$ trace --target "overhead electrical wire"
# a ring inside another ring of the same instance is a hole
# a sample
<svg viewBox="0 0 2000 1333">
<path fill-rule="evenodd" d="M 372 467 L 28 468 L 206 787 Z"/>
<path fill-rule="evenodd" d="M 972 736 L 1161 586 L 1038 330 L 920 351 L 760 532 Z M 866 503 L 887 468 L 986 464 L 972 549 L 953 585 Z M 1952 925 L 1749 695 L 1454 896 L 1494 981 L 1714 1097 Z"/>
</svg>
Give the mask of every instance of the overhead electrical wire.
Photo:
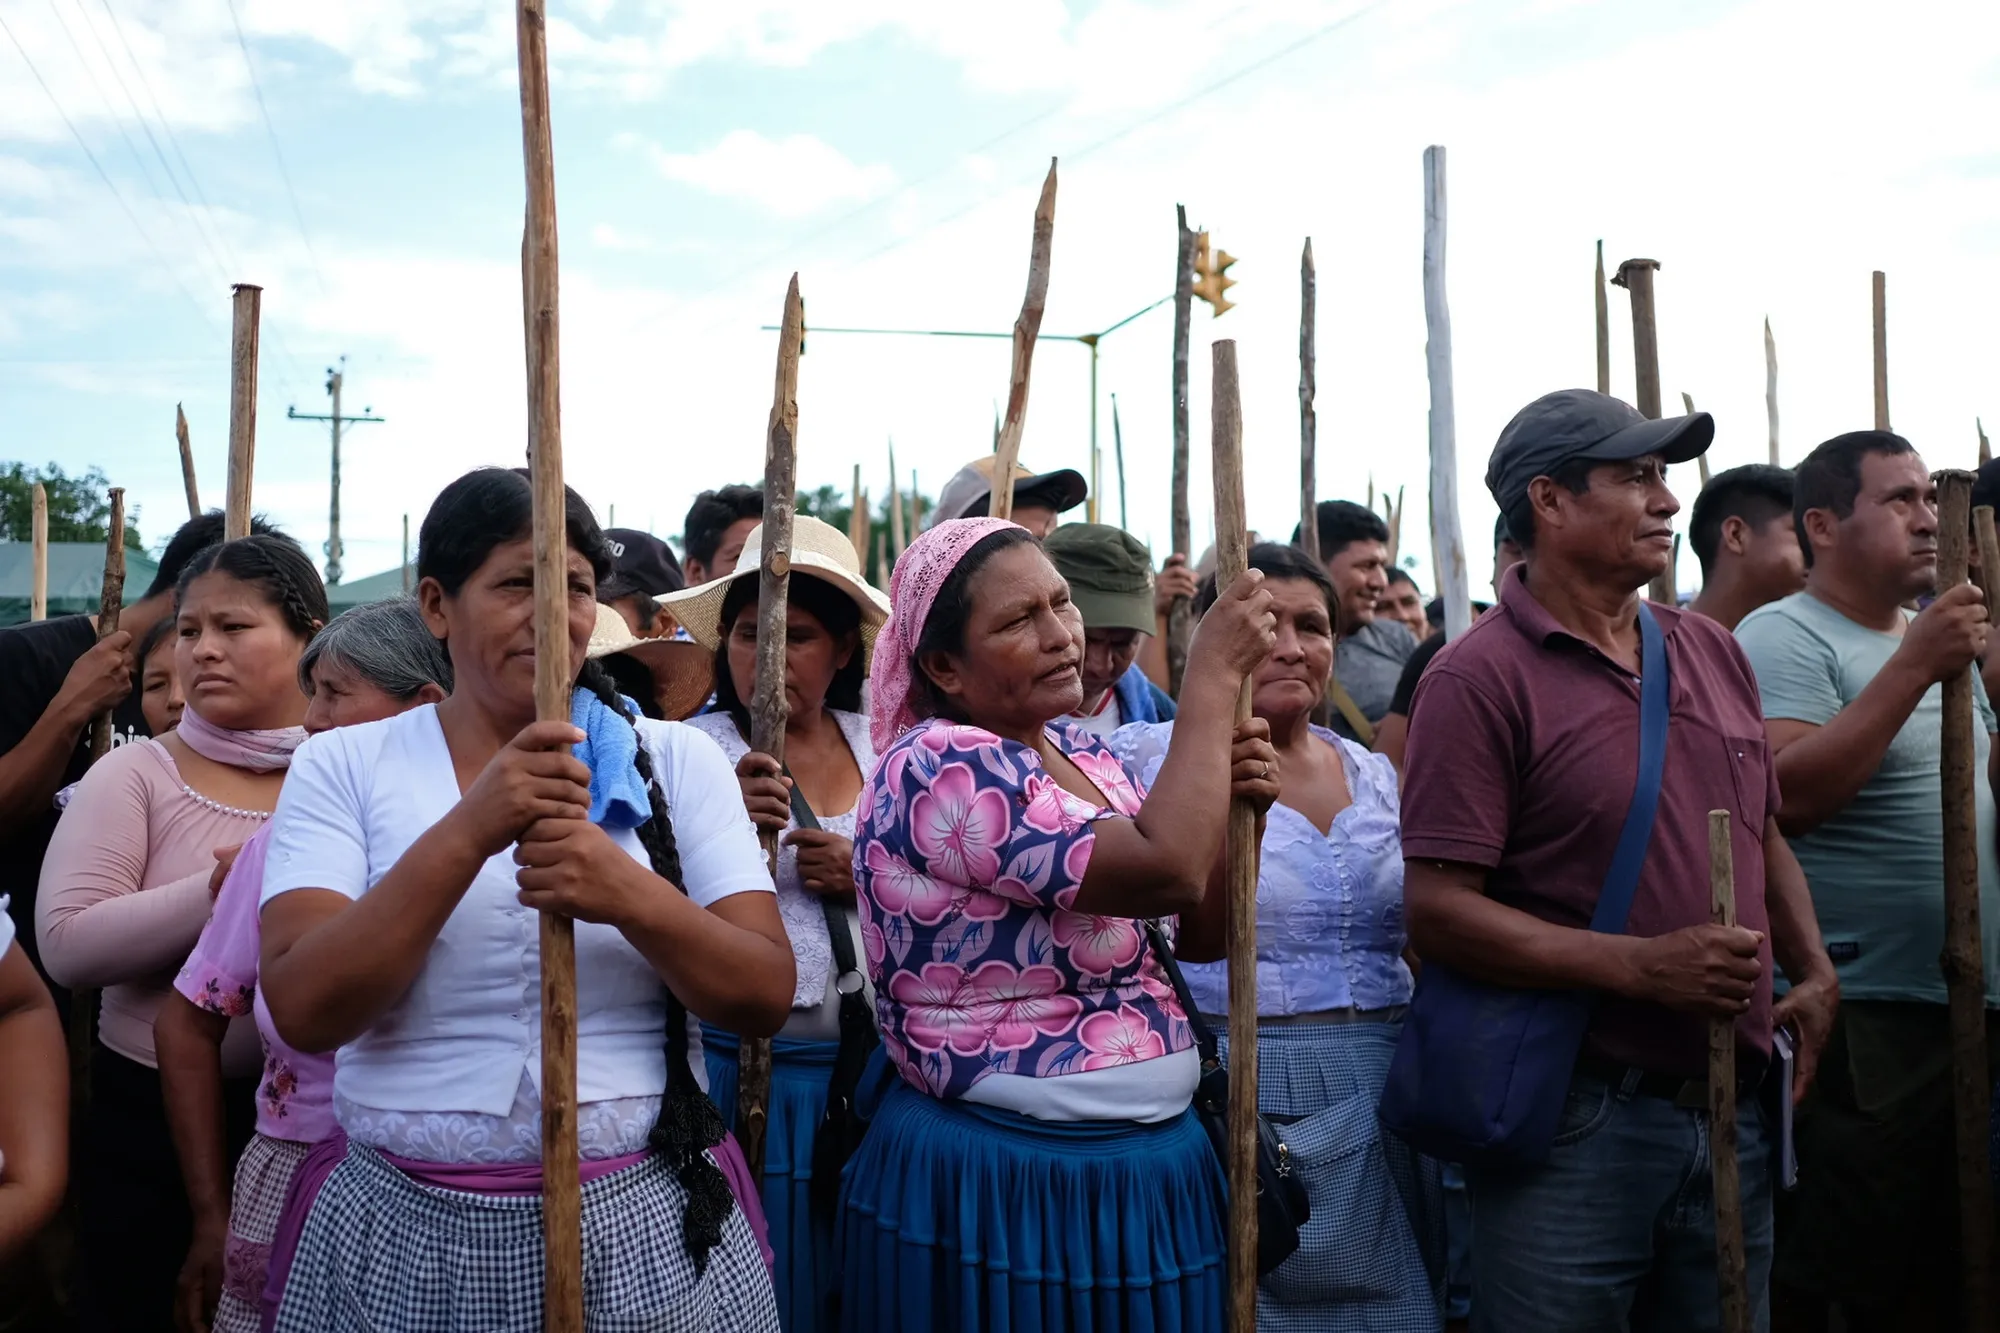
<svg viewBox="0 0 2000 1333">
<path fill-rule="evenodd" d="M 328 294 L 304 217 L 261 88 L 237 11 L 235 0 L 227 0 L 227 6 L 273 154 L 290 203 L 300 236 L 310 260 L 322 297 Z"/>
</svg>

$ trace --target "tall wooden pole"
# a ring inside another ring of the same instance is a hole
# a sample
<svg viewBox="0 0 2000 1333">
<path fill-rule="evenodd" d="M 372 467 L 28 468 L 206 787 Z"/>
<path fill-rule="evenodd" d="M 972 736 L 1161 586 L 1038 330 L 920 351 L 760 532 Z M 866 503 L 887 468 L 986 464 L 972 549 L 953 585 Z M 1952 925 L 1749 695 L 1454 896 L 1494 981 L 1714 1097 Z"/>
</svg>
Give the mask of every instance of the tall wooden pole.
<svg viewBox="0 0 2000 1333">
<path fill-rule="evenodd" d="M 1316 563 L 1320 558 L 1316 514 L 1316 417 L 1314 403 L 1316 391 L 1316 274 L 1311 241 L 1309 236 L 1305 241 L 1301 261 L 1301 318 L 1299 340 L 1300 375 L 1299 394 L 1301 429 L 1300 500 L 1300 545 Z"/>
<path fill-rule="evenodd" d="M 111 487 L 108 492 L 109 514 L 104 571 L 101 589 L 97 636 L 100 640 L 118 630 L 122 608 L 122 595 L 126 572 L 124 535 L 125 521 L 124 492 L 123 487 Z M 107 708 L 93 723 L 90 751 L 93 760 L 103 757 L 112 747 L 113 725 L 112 709 Z"/>
<path fill-rule="evenodd" d="M 795 272 L 786 293 L 780 329 L 773 402 L 768 423 L 759 577 L 755 684 L 751 703 L 751 748 L 784 764 L 789 711 L 786 690 L 788 593 L 796 494 L 797 381 L 803 331 L 803 305 Z M 771 1074 L 771 1045 L 768 1038 L 750 1038 L 740 1045 L 736 1133 L 753 1179 L 762 1183 L 768 1124 Z M 778 873 L 779 836 L 765 829 L 759 833 L 774 882 Z M 892 453 L 889 517 L 892 531 L 900 532 L 901 520 Z"/>
<path fill-rule="evenodd" d="M 899 557 L 907 545 L 905 533 L 905 517 L 902 506 L 902 494 L 895 459 L 892 439 L 888 445 L 890 482 L 889 493 L 889 512 L 890 546 L 895 556 Z"/>
<path fill-rule="evenodd" d="M 1425 222 L 1423 253 L 1423 284 L 1427 329 L 1426 357 L 1429 383 L 1430 520 L 1432 556 L 1447 638 L 1456 638 L 1471 626 L 1471 605 L 1466 557 L 1458 507 L 1451 331 L 1446 278 L 1447 209 L 1445 148 L 1431 145 L 1424 154 Z"/>
<path fill-rule="evenodd" d="M 855 549 L 857 560 L 865 565 L 868 557 L 868 540 L 869 518 L 866 500 L 861 484 L 861 465 L 857 462 L 853 467 L 849 529 L 848 535 Z"/>
<path fill-rule="evenodd" d="M 1978 443 L 1978 461 L 1981 467 L 1992 461 L 1992 453 L 1990 444 L 1981 420 L 1977 417 L 1975 421 Z"/>
<path fill-rule="evenodd" d="M 1112 393 L 1111 400 L 1115 460 L 1119 497 L 1120 528 L 1130 530 L 1121 428 L 1116 394 Z"/>
<path fill-rule="evenodd" d="M 201 510 L 188 424 L 180 403 L 176 404 L 176 434 L 187 505 L 190 519 L 201 517 Z"/>
<path fill-rule="evenodd" d="M 1034 215 L 1030 267 L 1024 301 L 1013 331 L 1013 353 L 1007 407 L 999 438 L 989 511 L 995 517 L 1012 518 L 1014 477 L 1024 427 L 1032 358 L 1046 303 L 1049 283 L 1057 185 L 1057 162 L 1052 159 Z"/>
<path fill-rule="evenodd" d="M 1872 272 L 1872 324 L 1874 429 L 1885 432 L 1891 430 L 1889 409 L 1886 322 L 1886 279 L 1884 271 Z"/>
<path fill-rule="evenodd" d="M 1603 243 L 1601 239 L 1596 242 L 1596 256 L 1594 292 L 1596 373 L 1597 392 L 1608 396 L 1610 392 L 1610 342 L 1608 300 L 1603 254 Z"/>
<path fill-rule="evenodd" d="M 524 244 L 529 420 L 528 452 L 532 483 L 536 717 L 542 721 L 566 721 L 571 717 L 574 680 L 570 656 L 565 495 L 560 424 L 558 247 L 549 101 L 545 0 L 517 0 L 517 39 L 527 205 Z M 577 1011 L 573 921 L 553 913 L 540 914 L 541 1027 L 543 1050 L 541 1086 L 545 1295 L 544 1327 L 552 1333 L 582 1333 L 584 1307 L 577 1109 Z"/>
<path fill-rule="evenodd" d="M 1258 1095 L 1255 898 L 1259 856 L 1255 809 L 1246 799 L 1231 800 L 1226 847 L 1229 1066 L 1228 1134 L 1230 1333 L 1253 1333 L 1255 1326 L 1257 1229 L 1256 1122 Z M 1213 345 L 1212 422 L 1217 587 L 1226 587 L 1246 570 L 1248 553 L 1242 465 L 1242 424 L 1235 341 L 1222 339 Z M 1250 683 L 1246 677 L 1237 701 L 1236 721 L 1239 726 L 1251 717 Z"/>
<path fill-rule="evenodd" d="M 232 371 L 224 539 L 231 540 L 249 535 L 252 508 L 251 487 L 254 460 L 257 404 L 261 287 L 239 283 L 233 290 Z"/>
<path fill-rule="evenodd" d="M 1189 436 L 1188 373 L 1195 234 L 1187 225 L 1185 206 L 1177 205 L 1177 260 L 1172 364 L 1173 436 L 1170 537 L 1173 550 L 1192 563 L 1194 556 L 1189 508 Z M 1166 641 L 1170 693 L 1178 699 L 1185 669 L 1192 628 L 1191 598 L 1176 596 L 1170 604 Z"/>
<path fill-rule="evenodd" d="M 1984 966 L 1981 936 L 1975 784 L 1985 776 L 1975 771 L 1973 684 L 1970 668 L 1943 682 L 1941 768 L 1946 936 L 1941 966 L 1947 986 L 1953 1048 L 1953 1080 L 1962 1271 L 1962 1328 L 1990 1330 L 1993 1313 L 1992 1266 L 1994 1223 L 1988 1140 L 1992 1090 L 1987 1058 Z M 1939 593 L 1967 581 L 1973 473 L 1943 468 L 1931 475 L 1938 492 Z M 1981 549 L 1982 560 L 2000 567 L 2000 556 Z"/>
<path fill-rule="evenodd" d="M 1706 489 L 1711 479 L 1711 467 L 1706 452 L 1696 458 L 1701 486 Z M 1697 410 L 1691 395 L 1683 391 L 1682 396 L 1685 414 L 1692 416 Z M 1675 554 L 1675 566 L 1677 569 L 1678 552 Z"/>
<path fill-rule="evenodd" d="M 48 570 L 48 506 L 45 486 L 39 482 L 33 485 L 31 495 L 31 543 L 32 571 L 30 620 L 39 622 L 47 617 Z"/>
<path fill-rule="evenodd" d="M 1751 1326 L 1737 1140 L 1736 1032 L 1733 1017 L 1710 1019 L 1708 1077 L 1712 1182 L 1716 1216 L 1717 1251 L 1722 1333 L 1750 1333 Z M 1709 812 L 1709 839 L 1712 923 L 1731 927 L 1736 925 L 1731 811 L 1719 810 Z"/>
<path fill-rule="evenodd" d="M 1614 283 L 1628 289 L 1632 317 L 1635 366 L 1635 404 L 1644 416 L 1657 420 L 1662 414 L 1656 312 L 1654 297 L 1654 274 L 1660 267 L 1657 261 L 1649 259 L 1629 259 L 1620 264 Z M 1654 601 L 1669 605 L 1677 605 L 1676 555 L 1666 569 L 1652 580 L 1648 596 Z"/>
<path fill-rule="evenodd" d="M 1771 466 L 1780 466 L 1778 383 L 1778 363 L 1774 337 L 1768 317 L 1764 321 L 1764 341 L 1766 372 L 1766 396 L 1768 443 L 1768 461 Z"/>
</svg>

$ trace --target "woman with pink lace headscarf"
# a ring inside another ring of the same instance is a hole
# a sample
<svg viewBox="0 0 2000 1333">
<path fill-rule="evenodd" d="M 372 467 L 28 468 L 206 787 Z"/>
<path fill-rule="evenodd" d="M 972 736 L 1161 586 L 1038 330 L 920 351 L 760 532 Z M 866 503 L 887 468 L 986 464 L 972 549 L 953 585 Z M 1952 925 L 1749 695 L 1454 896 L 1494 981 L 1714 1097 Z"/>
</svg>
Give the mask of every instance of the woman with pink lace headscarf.
<svg viewBox="0 0 2000 1333">
<path fill-rule="evenodd" d="M 1149 794 L 1106 748 L 1064 719 L 1080 705 L 1083 626 L 1064 581 L 1028 532 L 1002 520 L 969 518 L 935 525 L 905 551 L 891 579 L 892 616 L 876 641 L 873 728 L 879 760 L 863 794 L 853 868 L 885 1054 L 901 1079 L 883 1096 L 843 1184 L 844 1328 L 1071 1329 L 1221 1329 L 1226 1289 L 1223 1173 L 1189 1108 L 1199 1073 L 1193 1038 L 1145 926 L 1198 906 L 1221 849 L 1231 792 L 1268 804 L 1276 790 L 1275 757 L 1261 723 L 1232 727 L 1240 684 L 1271 649 L 1274 619 L 1259 574 L 1245 575 L 1218 599 L 1191 646 L 1173 743 Z"/>
</svg>

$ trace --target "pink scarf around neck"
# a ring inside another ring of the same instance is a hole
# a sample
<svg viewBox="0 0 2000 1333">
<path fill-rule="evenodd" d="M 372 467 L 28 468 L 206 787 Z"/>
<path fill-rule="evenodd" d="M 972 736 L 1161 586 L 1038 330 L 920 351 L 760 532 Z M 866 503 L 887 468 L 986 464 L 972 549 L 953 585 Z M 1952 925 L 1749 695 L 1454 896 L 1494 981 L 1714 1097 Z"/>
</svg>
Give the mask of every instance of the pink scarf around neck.
<svg viewBox="0 0 2000 1333">
<path fill-rule="evenodd" d="M 218 727 L 204 720 L 190 704 L 183 712 L 174 732 L 196 754 L 215 762 L 257 773 L 285 770 L 289 767 L 293 753 L 307 736 L 303 726 L 261 730 L 231 730 Z"/>
</svg>

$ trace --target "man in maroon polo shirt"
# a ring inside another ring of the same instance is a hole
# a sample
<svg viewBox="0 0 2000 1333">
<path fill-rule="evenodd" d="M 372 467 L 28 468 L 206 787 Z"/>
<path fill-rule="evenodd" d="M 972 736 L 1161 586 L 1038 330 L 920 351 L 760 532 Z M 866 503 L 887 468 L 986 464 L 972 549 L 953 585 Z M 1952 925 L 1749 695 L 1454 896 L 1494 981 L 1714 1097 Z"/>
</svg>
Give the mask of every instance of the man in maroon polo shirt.
<svg viewBox="0 0 2000 1333">
<path fill-rule="evenodd" d="M 1809 1080 L 1839 994 L 1802 875 L 1773 820 L 1779 803 L 1753 674 L 1732 636 L 1708 619 L 1656 605 L 1671 682 L 1668 734 L 1658 811 L 1624 935 L 1587 929 L 1638 779 L 1640 590 L 1670 562 L 1675 502 L 1663 471 L 1706 450 L 1714 431 L 1707 414 L 1651 422 L 1620 401 L 1577 389 L 1544 396 L 1510 421 L 1491 456 L 1486 481 L 1527 558 L 1503 579 L 1498 606 L 1440 651 L 1418 687 L 1408 743 L 1402 818 L 1408 929 L 1415 952 L 1493 984 L 1590 990 L 1600 997 L 1547 1165 L 1517 1171 L 1471 1170 L 1474 1327 L 1492 1333 L 1658 1329 L 1682 1333 L 1719 1327 L 1705 1082 L 1708 1020 L 1735 1016 L 1743 1087 L 1738 1133 L 1752 1300 L 1762 1310 L 1771 1257 L 1772 1135 L 1753 1089 L 1770 1059 L 1773 1021 L 1793 1027 L 1801 1047 L 1797 1091 Z M 1733 811 L 1738 928 L 1710 925 L 1707 813 Z M 1770 974 L 1773 954 L 1794 986 L 1773 1011 Z"/>
</svg>

